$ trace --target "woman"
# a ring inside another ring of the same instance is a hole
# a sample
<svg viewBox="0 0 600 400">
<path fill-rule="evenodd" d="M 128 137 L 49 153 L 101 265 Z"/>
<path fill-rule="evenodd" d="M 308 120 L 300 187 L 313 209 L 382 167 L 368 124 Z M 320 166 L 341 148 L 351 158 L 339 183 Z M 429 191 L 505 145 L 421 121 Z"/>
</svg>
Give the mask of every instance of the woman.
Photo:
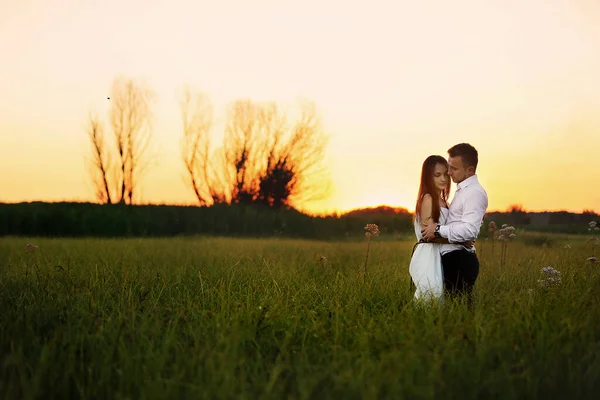
<svg viewBox="0 0 600 400">
<path fill-rule="evenodd" d="M 415 299 L 423 299 L 428 300 L 442 297 L 444 286 L 442 264 L 440 250 L 441 243 L 446 239 L 426 243 L 422 242 L 421 228 L 432 223 L 444 224 L 449 212 L 447 201 L 450 190 L 451 181 L 448 175 L 448 163 L 442 156 L 432 155 L 425 160 L 422 167 L 419 190 L 413 220 L 413 225 L 418 242 L 415 246 L 411 260 L 409 270 L 412 281 L 416 289 L 414 293 Z"/>
</svg>

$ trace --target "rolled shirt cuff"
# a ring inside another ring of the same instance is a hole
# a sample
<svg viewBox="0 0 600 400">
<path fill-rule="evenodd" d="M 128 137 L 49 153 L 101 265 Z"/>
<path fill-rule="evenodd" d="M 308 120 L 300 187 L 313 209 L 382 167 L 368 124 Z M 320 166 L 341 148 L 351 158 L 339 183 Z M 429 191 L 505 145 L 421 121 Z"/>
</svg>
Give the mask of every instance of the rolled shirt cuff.
<svg viewBox="0 0 600 400">
<path fill-rule="evenodd" d="M 446 238 L 448 238 L 449 232 L 449 226 L 445 225 L 440 225 L 439 234 L 440 232 L 441 237 Z"/>
</svg>

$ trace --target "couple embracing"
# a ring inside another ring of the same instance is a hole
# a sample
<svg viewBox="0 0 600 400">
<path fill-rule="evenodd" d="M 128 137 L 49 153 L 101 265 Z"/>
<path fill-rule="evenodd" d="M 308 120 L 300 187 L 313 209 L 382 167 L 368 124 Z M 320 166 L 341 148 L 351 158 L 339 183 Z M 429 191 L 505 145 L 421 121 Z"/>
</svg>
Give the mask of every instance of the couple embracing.
<svg viewBox="0 0 600 400">
<path fill-rule="evenodd" d="M 448 150 L 448 159 L 435 155 L 430 156 L 423 162 L 419 189 L 413 223 L 418 242 L 415 246 L 409 267 L 415 299 L 431 300 L 440 298 L 446 295 L 466 294 L 469 306 L 472 302 L 472 290 L 479 273 L 479 261 L 476 254 L 474 243 L 481 228 L 488 204 L 487 193 L 480 184 L 476 172 L 478 161 L 478 151 L 468 143 L 459 143 Z M 451 204 L 447 204 L 451 186 L 451 180 L 457 184 Z"/>
</svg>

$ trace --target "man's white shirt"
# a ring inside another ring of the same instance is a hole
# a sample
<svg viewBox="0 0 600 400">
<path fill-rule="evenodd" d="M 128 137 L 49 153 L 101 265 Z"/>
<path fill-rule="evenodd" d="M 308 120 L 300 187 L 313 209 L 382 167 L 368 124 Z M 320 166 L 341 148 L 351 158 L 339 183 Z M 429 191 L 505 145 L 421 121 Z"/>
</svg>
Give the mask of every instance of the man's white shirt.
<svg viewBox="0 0 600 400">
<path fill-rule="evenodd" d="M 478 236 L 488 205 L 488 200 L 487 193 L 480 184 L 476 174 L 459 183 L 451 204 L 449 208 L 449 214 L 445 224 L 440 226 L 439 232 L 443 238 L 447 238 L 450 244 L 442 244 L 441 249 L 441 254 L 443 255 L 452 251 L 462 249 L 467 249 L 468 251 L 475 252 L 475 247 L 467 248 L 455 243 L 470 241 L 474 241 Z"/>
</svg>

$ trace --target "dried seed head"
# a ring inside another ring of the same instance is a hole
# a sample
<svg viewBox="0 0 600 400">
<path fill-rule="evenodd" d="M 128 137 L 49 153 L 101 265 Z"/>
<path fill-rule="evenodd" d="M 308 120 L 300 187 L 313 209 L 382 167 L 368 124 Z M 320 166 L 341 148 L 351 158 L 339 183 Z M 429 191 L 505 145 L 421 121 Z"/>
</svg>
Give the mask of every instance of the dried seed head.
<svg viewBox="0 0 600 400">
<path fill-rule="evenodd" d="M 380 232 L 378 226 L 375 224 L 367 224 L 364 228 L 366 231 L 365 236 L 369 237 L 374 236 L 378 236 Z"/>
<path fill-rule="evenodd" d="M 538 280 L 538 284 L 543 287 L 547 287 L 561 284 L 562 280 L 561 279 L 561 272 L 551 267 L 544 267 L 541 272 L 546 275 L 545 279 Z"/>
<path fill-rule="evenodd" d="M 551 267 L 545 267 L 541 269 L 543 273 L 549 276 L 560 276 L 560 271 L 557 270 Z"/>
<path fill-rule="evenodd" d="M 514 234 L 516 230 L 513 226 L 510 226 L 506 224 L 504 224 L 502 228 L 498 231 L 502 239 L 499 240 L 503 240 L 512 239 L 517 236 L 515 235 Z"/>
</svg>

